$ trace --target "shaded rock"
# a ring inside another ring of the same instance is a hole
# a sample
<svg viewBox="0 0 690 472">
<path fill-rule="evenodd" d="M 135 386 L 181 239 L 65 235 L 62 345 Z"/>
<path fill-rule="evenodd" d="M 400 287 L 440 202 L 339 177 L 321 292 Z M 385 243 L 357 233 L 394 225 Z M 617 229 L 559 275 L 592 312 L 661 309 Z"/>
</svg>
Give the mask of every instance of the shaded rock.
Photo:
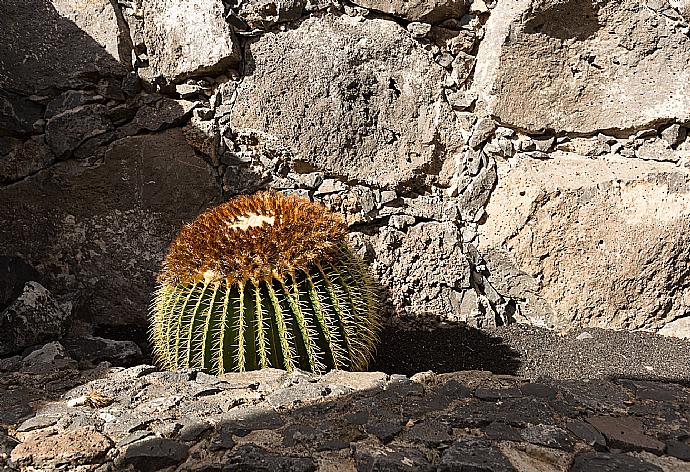
<svg viewBox="0 0 690 472">
<path fill-rule="evenodd" d="M 3 91 L 0 91 L 0 136 L 19 136 L 32 134 L 34 130 L 34 123 L 43 118 L 43 107 L 25 97 L 20 96 Z M 7 152 L 1 152 L 3 155 Z"/>
<path fill-rule="evenodd" d="M 441 443 L 452 441 L 452 428 L 442 422 L 434 420 L 427 420 L 416 424 L 408 431 L 407 436 L 409 438 L 415 443 L 421 443 L 432 446 L 436 446 Z"/>
<path fill-rule="evenodd" d="M 326 15 L 319 18 L 310 18 L 301 23 L 299 28 L 280 33 L 268 33 L 247 46 L 252 59 L 249 66 L 252 72 L 240 84 L 230 118 L 233 131 L 249 133 L 258 141 L 257 153 L 264 142 L 269 142 L 319 170 L 384 187 L 394 187 L 412 178 L 443 158 L 439 153 L 441 145 L 449 155 L 459 146 L 458 139 L 448 131 L 453 122 L 449 107 L 442 97 L 440 84 L 445 72 L 409 35 L 402 27 L 391 21 L 376 19 L 361 22 L 352 17 Z M 303 87 L 304 93 L 293 93 L 296 86 Z M 330 38 L 327 44 L 321 41 L 324 37 Z"/>
<path fill-rule="evenodd" d="M 81 144 L 90 139 L 108 132 L 114 129 L 114 125 L 107 116 L 107 108 L 103 105 L 95 104 L 76 107 L 63 112 L 48 120 L 46 128 L 46 141 L 59 160 L 69 157 Z"/>
<path fill-rule="evenodd" d="M 196 156 L 179 130 L 126 138 L 117 141 L 106 151 L 103 160 L 88 164 L 67 160 L 0 191 L 0 220 L 8 222 L 0 228 L 0 238 L 7 252 L 21 255 L 24 259 L 46 275 L 46 282 L 57 295 L 70 294 L 79 317 L 95 325 L 147 324 L 147 308 L 153 288 L 154 275 L 159 269 L 164 250 L 184 222 L 190 221 L 207 205 L 219 197 L 219 191 L 205 162 Z"/>
<path fill-rule="evenodd" d="M 404 424 L 403 420 L 398 417 L 389 416 L 388 414 L 383 416 L 370 417 L 364 428 L 367 433 L 376 437 L 384 443 L 390 442 L 392 439 L 402 431 Z"/>
<path fill-rule="evenodd" d="M 600 450 L 606 447 L 606 441 L 603 435 L 595 428 L 590 424 L 580 420 L 576 420 L 567 424 L 567 429 L 579 438 L 583 440 L 588 444 L 598 450 Z"/>
<path fill-rule="evenodd" d="M 117 5 L 108 0 L 53 0 L 52 3 L 61 16 L 70 20 L 81 30 L 103 47 L 108 54 L 128 68 L 131 66 L 132 46 L 128 27 Z"/>
<path fill-rule="evenodd" d="M 15 439 L 7 435 L 7 430 L 0 426 L 0 469 L 4 472 L 9 472 L 11 464 L 9 464 L 10 457 L 10 453 L 18 443 Z"/>
<path fill-rule="evenodd" d="M 133 466 L 136 470 L 147 471 L 153 471 L 182 462 L 187 456 L 189 448 L 185 445 L 172 440 L 158 437 L 150 437 L 132 443 L 126 446 L 123 453 L 115 460 L 119 467 Z"/>
<path fill-rule="evenodd" d="M 410 1 L 394 0 L 390 1 L 386 0 L 356 0 L 356 4 L 367 9 L 379 11 L 397 17 L 412 21 L 418 21 L 435 24 L 450 18 L 459 18 L 463 16 L 466 11 L 466 7 L 465 0 L 435 0 L 428 2 L 418 0 Z"/>
<path fill-rule="evenodd" d="M 55 301 L 47 290 L 37 282 L 27 282 L 24 286 L 23 293 L 0 314 L 0 355 L 17 352 L 26 347 L 59 338 L 64 334 L 65 324 L 69 315 Z"/>
<path fill-rule="evenodd" d="M 510 441 L 519 442 L 523 440 L 519 429 L 498 421 L 495 421 L 482 429 L 489 439 L 501 441 Z"/>
<path fill-rule="evenodd" d="M 176 100 L 164 97 L 153 102 L 140 107 L 131 122 L 124 126 L 118 132 L 122 136 L 138 134 L 143 131 L 160 131 L 175 126 L 181 125 L 191 114 L 192 109 L 196 107 L 196 103 L 185 100 Z"/>
<path fill-rule="evenodd" d="M 140 348 L 133 341 L 120 341 L 90 336 L 76 338 L 72 337 L 62 339 L 61 342 L 69 356 L 78 361 L 88 361 L 95 364 L 106 361 L 113 365 L 132 365 L 141 361 L 143 356 Z"/>
<path fill-rule="evenodd" d="M 358 443 L 353 446 L 353 455 L 358 472 L 373 471 L 414 471 L 429 472 L 437 470 L 426 458 L 420 451 L 412 448 L 398 447 L 393 448 L 369 445 L 362 443 Z"/>
<path fill-rule="evenodd" d="M 55 341 L 47 344 L 31 352 L 22 359 L 21 366 L 22 372 L 27 372 L 36 374 L 47 373 L 65 369 L 72 369 L 76 368 L 76 362 L 67 355 L 63 346 L 59 342 Z"/>
<path fill-rule="evenodd" d="M 650 463 L 628 455 L 612 453 L 583 453 L 577 455 L 569 472 L 586 472 L 596 470 L 604 472 L 662 472 L 662 469 Z"/>
<path fill-rule="evenodd" d="M 528 321 L 537 325 L 569 329 L 577 327 L 659 330 L 686 316 L 690 300 L 690 286 L 685 279 L 685 262 L 690 256 L 687 243 L 690 237 L 686 223 L 690 210 L 690 174 L 683 169 L 668 164 L 637 161 L 633 166 L 625 159 L 613 158 L 601 161 L 557 154 L 558 158 L 547 161 L 520 159 L 510 171 L 506 168 L 499 169 L 500 179 L 486 210 L 488 218 L 480 228 L 479 250 L 485 254 L 497 251 L 503 256 L 487 258 L 491 283 L 499 293 L 517 299 L 519 312 Z M 679 327 L 665 332 L 676 336 L 690 336 L 690 332 Z M 522 273 L 533 281 L 530 285 L 516 284 Z"/>
<path fill-rule="evenodd" d="M 98 5 L 112 27 L 115 10 L 111 2 L 105 0 L 76 2 L 39 0 L 9 0 L 0 5 L 0 43 L 14 46 L 5 50 L 0 68 L 0 81 L 4 88 L 30 95 L 61 89 L 77 88 L 100 75 L 123 77 L 126 73 L 125 67 L 77 24 L 61 14 L 71 5 L 87 8 Z M 110 35 L 94 34 L 105 39 L 112 45 L 118 40 Z M 99 19 L 90 15 L 82 20 L 96 25 Z"/>
<path fill-rule="evenodd" d="M 275 24 L 298 20 L 303 15 L 306 4 L 306 0 L 253 0 L 241 3 L 238 14 L 247 23 L 250 28 L 259 28 L 266 29 Z"/>
<path fill-rule="evenodd" d="M 0 183 L 9 183 L 19 180 L 47 167 L 55 161 L 55 156 L 47 145 L 44 136 L 35 136 L 25 141 L 16 140 L 12 140 L 11 144 L 8 143 L 7 154 L 0 156 Z"/>
<path fill-rule="evenodd" d="M 269 452 L 262 448 L 253 444 L 247 444 L 237 448 L 232 455 L 227 458 L 223 470 L 234 471 L 252 470 L 261 471 L 279 471 L 302 472 L 311 472 L 316 470 L 316 465 L 312 459 L 308 457 L 283 456 Z"/>
<path fill-rule="evenodd" d="M 140 76 L 153 82 L 159 76 L 171 82 L 178 82 L 189 77 L 225 72 L 227 68 L 237 65 L 240 59 L 240 52 L 238 44 L 231 27 L 224 19 L 222 3 L 211 0 L 194 0 L 181 3 L 175 0 L 156 0 L 143 3 L 143 38 L 149 58 L 148 67 L 139 70 Z"/>
<path fill-rule="evenodd" d="M 537 132 L 547 129 L 586 133 L 599 130 L 640 128 L 662 120 L 689 120 L 690 96 L 682 91 L 690 79 L 686 65 L 690 59 L 690 39 L 659 13 L 647 8 L 640 8 L 638 0 L 590 2 L 581 0 L 547 1 L 520 0 L 490 16 L 477 58 L 474 87 L 487 103 L 490 111 L 504 125 Z M 576 16 L 580 20 L 576 23 L 567 20 Z"/>
<path fill-rule="evenodd" d="M 258 407 L 246 407 L 242 408 L 236 408 L 231 410 L 222 416 L 220 427 L 222 436 L 224 431 L 239 431 L 246 430 L 244 434 L 249 431 L 268 429 L 277 429 L 281 427 L 285 424 L 281 417 L 272 408 Z"/>
<path fill-rule="evenodd" d="M 14 463 L 20 466 L 28 468 L 47 469 L 76 468 L 82 465 L 100 464 L 112 444 L 108 438 L 99 432 L 83 429 L 78 429 L 53 435 L 49 433 L 41 433 L 31 436 L 12 451 L 11 458 Z"/>
<path fill-rule="evenodd" d="M 622 418 L 618 418 L 605 416 L 589 417 L 587 421 L 606 437 L 609 446 L 625 450 L 642 450 L 656 453 L 658 454 L 663 452 L 665 447 L 663 443 L 651 437 L 644 434 L 642 430 L 642 425 L 637 419 L 628 417 Z"/>
<path fill-rule="evenodd" d="M 448 449 L 443 452 L 438 470 L 442 471 L 471 470 L 479 472 L 516 472 L 516 470 L 501 452 L 487 441 L 475 440 L 471 440 L 456 441 Z"/>
<path fill-rule="evenodd" d="M 41 283 L 42 277 L 33 267 L 28 264 L 20 257 L 8 256 L 0 256 L 0 310 L 4 310 L 7 306 L 21 295 L 27 282 L 34 281 Z"/>
</svg>

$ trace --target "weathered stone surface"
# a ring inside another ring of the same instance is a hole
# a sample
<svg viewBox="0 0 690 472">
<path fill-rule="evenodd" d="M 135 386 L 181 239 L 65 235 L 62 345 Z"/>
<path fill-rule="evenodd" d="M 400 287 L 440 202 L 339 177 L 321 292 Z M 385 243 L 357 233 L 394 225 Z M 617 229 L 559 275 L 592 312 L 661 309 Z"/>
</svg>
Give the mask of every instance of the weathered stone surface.
<svg viewBox="0 0 690 472">
<path fill-rule="evenodd" d="M 158 77 L 174 82 L 190 77 L 214 73 L 223 73 L 227 68 L 237 65 L 240 59 L 239 46 L 230 26 L 223 17 L 223 3 L 212 0 L 194 0 L 183 2 L 172 0 L 156 0 L 143 3 L 143 40 L 146 46 L 149 60 L 148 67 L 140 69 L 141 76 L 149 80 L 154 80 Z"/>
<path fill-rule="evenodd" d="M 462 297 L 461 290 L 470 286 L 469 264 L 462 252 L 462 237 L 456 224 L 450 222 L 423 222 L 410 227 L 404 232 L 388 227 L 381 228 L 380 233 L 370 239 L 370 244 L 378 257 L 371 266 L 383 283 L 392 288 L 389 300 L 402 312 L 443 315 L 449 313 L 459 313 L 458 308 Z"/>
<path fill-rule="evenodd" d="M 382 12 L 411 21 L 419 21 L 429 23 L 438 23 L 451 18 L 460 18 L 466 13 L 466 4 L 465 0 L 440 0 L 426 1 L 416 0 L 412 1 L 392 0 L 357 0 L 355 3 L 360 6 L 368 9 Z"/>
<path fill-rule="evenodd" d="M 114 125 L 107 116 L 107 109 L 104 105 L 94 104 L 81 106 L 64 111 L 48 120 L 46 128 L 46 142 L 58 158 L 66 158 L 83 143 L 89 139 L 103 134 L 114 129 Z"/>
<path fill-rule="evenodd" d="M 623 454 L 583 453 L 576 456 L 571 468 L 569 472 L 584 472 L 596 470 L 616 472 L 619 471 L 642 472 L 663 472 L 662 469 L 650 463 L 638 458 Z"/>
<path fill-rule="evenodd" d="M 83 1 L 78 4 L 64 0 L 57 2 L 46 0 L 8 0 L 0 5 L 0 43 L 13 45 L 3 50 L 3 59 L 0 63 L 0 83 L 4 89 L 22 92 L 28 95 L 49 92 L 54 88 L 63 89 L 81 85 L 87 83 L 99 74 L 123 77 L 127 69 L 78 25 L 69 19 L 61 15 L 62 6 L 71 5 L 81 8 L 101 8 L 104 15 L 109 18 L 109 31 L 115 31 L 113 22 L 115 9 L 112 2 L 101 0 L 95 2 Z M 95 17 L 86 18 L 80 15 L 78 21 L 84 20 L 100 30 Z M 107 43 L 114 44 L 116 40 L 108 35 Z"/>
<path fill-rule="evenodd" d="M 143 356 L 140 348 L 132 341 L 120 341 L 91 336 L 86 336 L 82 337 L 70 337 L 61 340 L 61 344 L 65 347 L 66 353 L 73 359 L 80 361 L 86 361 L 96 364 L 103 361 L 107 361 L 114 365 L 130 365 L 141 362 Z"/>
<path fill-rule="evenodd" d="M 595 326 L 619 329 L 661 330 L 675 320 L 687 318 L 690 304 L 690 290 L 685 277 L 690 236 L 686 221 L 690 213 L 690 175 L 683 169 L 661 163 L 637 162 L 633 167 L 625 160 L 613 158 L 594 161 L 571 155 L 558 155 L 557 159 L 542 161 L 522 158 L 500 172 L 499 182 L 488 206 L 486 223 L 480 227 L 480 250 L 484 252 L 499 251 L 504 256 L 487 258 L 490 273 L 500 275 L 490 280 L 501 294 L 524 300 L 518 304 L 519 314 L 533 323 L 567 329 L 579 326 Z M 532 281 L 520 291 L 516 281 L 525 276 Z M 675 329 L 671 334 L 690 337 L 690 331 Z M 530 291 L 546 308 L 528 301 Z M 515 274 L 508 276 L 511 263 Z"/>
<path fill-rule="evenodd" d="M 82 429 L 78 429 L 54 435 L 43 433 L 32 436 L 20 444 L 12 451 L 11 458 L 13 462 L 22 467 L 33 467 L 37 469 L 59 470 L 61 468 L 75 468 L 82 465 L 99 464 L 112 445 L 111 441 L 99 432 Z"/>
<path fill-rule="evenodd" d="M 482 472 L 515 472 L 516 470 L 502 453 L 487 441 L 475 440 L 471 440 L 458 441 L 454 443 L 443 453 L 439 470 L 443 471 L 466 470 L 474 470 Z"/>
<path fill-rule="evenodd" d="M 233 451 L 232 455 L 228 457 L 228 461 L 224 470 L 281 470 L 293 472 L 312 472 L 316 470 L 316 466 L 313 459 L 306 457 L 282 456 L 268 452 L 262 448 L 252 444 L 248 444 L 240 447 Z"/>
<path fill-rule="evenodd" d="M 186 458 L 189 448 L 185 445 L 172 440 L 156 437 L 139 440 L 127 445 L 122 454 L 116 461 L 119 467 L 125 467 L 130 466 L 142 471 L 152 471 L 156 470 L 179 463 Z"/>
<path fill-rule="evenodd" d="M 19 351 L 26 347 L 59 338 L 63 335 L 69 314 L 62 309 L 43 286 L 36 282 L 26 282 L 22 294 L 0 314 L 0 355 L 5 355 Z"/>
<path fill-rule="evenodd" d="M 609 445 L 624 450 L 642 450 L 659 454 L 664 451 L 665 444 L 643 433 L 640 421 L 633 418 L 618 418 L 605 416 L 589 417 L 587 421 L 605 436 Z"/>
<path fill-rule="evenodd" d="M 430 472 L 435 470 L 435 468 L 420 451 L 412 448 L 394 448 L 377 446 L 373 446 L 366 444 L 355 444 L 353 454 L 358 471 L 413 471 Z"/>
<path fill-rule="evenodd" d="M 30 134 L 34 131 L 34 124 L 43 117 L 43 107 L 39 104 L 25 97 L 20 96 L 0 90 L 0 137 L 5 136 L 20 136 Z M 11 143 L 6 143 L 0 142 L 0 155 L 7 154 Z"/>
<path fill-rule="evenodd" d="M 73 22 L 78 28 L 104 48 L 107 53 L 128 68 L 131 64 L 132 54 L 132 45 L 129 33 L 129 29 L 116 3 L 106 0 L 52 0 L 53 5 L 59 14 Z"/>
<path fill-rule="evenodd" d="M 7 222 L 0 229 L 0 238 L 6 251 L 22 255 L 24 259 L 46 275 L 46 284 L 55 295 L 68 296 L 74 304 L 76 316 L 89 323 L 114 325 L 132 323 L 145 326 L 150 295 L 163 252 L 182 223 L 189 221 L 218 196 L 219 192 L 204 161 L 195 156 L 178 129 L 161 133 L 121 139 L 112 144 L 102 160 L 89 165 L 73 161 L 63 162 L 2 190 L 3 203 L 0 207 L 0 220 Z"/>
<path fill-rule="evenodd" d="M 143 131 L 160 131 L 171 127 L 180 125 L 188 118 L 196 104 L 186 100 L 176 100 L 168 98 L 160 98 L 152 103 L 148 103 L 138 109 L 132 121 L 120 129 L 119 133 L 123 135 L 132 135 L 140 133 Z"/>
<path fill-rule="evenodd" d="M 687 121 L 690 117 L 690 96 L 684 91 L 690 81 L 690 73 L 686 66 L 690 58 L 690 38 L 675 26 L 676 22 L 634 0 L 593 2 L 586 0 L 547 1 L 520 0 L 503 5 L 492 12 L 486 27 L 486 36 L 479 49 L 474 86 L 502 124 L 535 132 L 548 129 L 587 133 L 599 130 L 639 128 L 659 122 L 677 119 Z"/>
<path fill-rule="evenodd" d="M 251 0 L 240 4 L 238 15 L 252 28 L 268 28 L 277 23 L 281 23 L 298 20 L 303 15 L 306 4 L 305 0 Z"/>
<path fill-rule="evenodd" d="M 37 409 L 36 416 L 19 425 L 17 436 L 22 442 L 12 455 L 21 461 L 17 465 L 28 472 L 31 468 L 80 470 L 78 465 L 116 470 L 159 470 L 168 467 L 184 470 L 315 470 L 327 464 L 359 470 L 418 470 L 441 471 L 469 470 L 487 472 L 590 470 L 658 470 L 648 466 L 657 464 L 664 472 L 684 470 L 681 441 L 666 441 L 667 448 L 673 444 L 675 457 L 657 449 L 658 459 L 641 451 L 620 455 L 620 443 L 596 445 L 603 453 L 589 453 L 589 440 L 567 432 L 585 409 L 552 410 L 554 402 L 567 396 L 561 391 L 561 381 L 543 379 L 546 385 L 555 385 L 557 396 L 539 394 L 544 389 L 527 388 L 522 397 L 510 398 L 525 379 L 476 371 L 437 375 L 427 371 L 409 379 L 403 376 L 361 372 L 363 379 L 354 390 L 343 395 L 331 395 L 285 408 L 278 414 L 270 407 L 269 398 L 274 392 L 292 390 L 299 397 L 304 383 L 315 385 L 333 384 L 325 376 L 314 376 L 300 371 L 283 375 L 280 383 L 274 370 L 239 373 L 216 378 L 199 371 L 159 372 L 147 365 L 126 369 L 116 368 L 84 375 L 96 377 Z M 623 387 L 603 378 L 596 382 L 569 381 L 573 401 L 591 405 L 592 401 L 578 398 L 579 394 L 599 399 L 603 415 L 619 414 L 607 420 L 620 425 L 625 422 L 648 423 L 665 414 L 665 406 L 680 411 L 690 390 L 678 384 L 678 398 L 671 400 L 644 399 L 646 409 L 628 413 L 615 408 L 622 400 L 609 393 Z M 208 407 L 221 401 L 218 393 L 195 397 L 199 386 L 215 387 L 225 393 L 250 390 L 263 393 L 234 406 L 228 411 Z M 512 393 L 490 401 L 463 397 L 471 392 L 504 390 Z M 112 399 L 108 405 L 77 404 L 73 398 L 97 394 Z M 0 385 L 10 390 L 0 392 L 0 406 L 4 406 L 19 377 L 0 377 Z M 679 424 L 664 422 L 655 429 L 661 437 L 679 436 Z M 385 377 L 383 391 L 366 387 L 368 377 Z M 82 437 L 93 441 L 77 454 L 70 453 Z M 39 446 L 54 448 L 68 441 L 64 456 Z M 47 377 L 22 374 L 25 384 L 40 381 Z M 76 375 L 71 368 L 63 372 L 63 381 Z M 0 461 L 3 439 L 0 429 Z M 53 375 L 51 385 L 61 378 Z M 8 438 L 9 449 L 16 445 Z"/>
<path fill-rule="evenodd" d="M 35 281 L 41 283 L 42 277 L 34 268 L 19 257 L 7 256 L 0 256 L 0 310 L 3 310 L 11 303 L 21 295 L 27 282 Z"/>
<path fill-rule="evenodd" d="M 47 145 L 43 136 L 36 136 L 24 141 L 12 139 L 7 145 L 7 154 L 0 153 L 0 184 L 10 183 L 19 180 L 47 167 L 55 161 L 55 157 Z"/>
<path fill-rule="evenodd" d="M 451 110 L 442 97 L 440 83 L 445 73 L 402 27 L 391 21 L 378 19 L 362 22 L 346 16 L 326 16 L 303 21 L 299 28 L 281 33 L 268 33 L 246 47 L 252 59 L 248 65 L 251 72 L 237 88 L 238 95 L 230 116 L 231 124 L 236 132 L 253 133 L 259 142 L 270 142 L 323 171 L 383 187 L 395 187 L 442 163 L 457 146 L 445 132 L 452 122 Z M 297 86 L 302 87 L 302 93 L 292 93 Z M 321 37 L 329 37 L 328 43 L 320 41 Z"/>
</svg>

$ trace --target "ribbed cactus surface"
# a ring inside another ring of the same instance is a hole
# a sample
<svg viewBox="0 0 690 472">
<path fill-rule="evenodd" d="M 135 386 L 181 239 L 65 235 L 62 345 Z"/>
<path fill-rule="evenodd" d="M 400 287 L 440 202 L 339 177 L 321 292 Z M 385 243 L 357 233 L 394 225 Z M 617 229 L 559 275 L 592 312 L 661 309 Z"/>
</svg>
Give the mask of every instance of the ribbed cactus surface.
<svg viewBox="0 0 690 472">
<path fill-rule="evenodd" d="M 275 193 L 261 193 L 250 197 L 239 197 L 206 212 L 183 229 L 166 256 L 153 306 L 151 336 L 156 358 L 162 368 L 202 367 L 216 373 L 251 370 L 269 367 L 291 370 L 298 368 L 318 373 L 333 369 L 361 370 L 366 368 L 373 352 L 379 328 L 379 320 L 376 289 L 367 269 L 347 245 L 345 227 L 340 218 L 308 200 Z"/>
</svg>

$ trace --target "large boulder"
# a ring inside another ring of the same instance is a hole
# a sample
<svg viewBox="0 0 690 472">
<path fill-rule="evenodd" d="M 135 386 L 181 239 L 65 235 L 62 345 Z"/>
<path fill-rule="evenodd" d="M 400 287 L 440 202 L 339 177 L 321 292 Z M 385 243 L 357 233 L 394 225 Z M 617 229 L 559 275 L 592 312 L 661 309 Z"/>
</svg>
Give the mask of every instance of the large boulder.
<svg viewBox="0 0 690 472">
<path fill-rule="evenodd" d="M 91 82 L 99 76 L 123 77 L 129 67 L 129 59 L 122 57 L 128 47 L 125 26 L 119 19 L 114 3 L 108 0 L 9 0 L 0 3 L 0 43 L 11 47 L 4 47 L 0 64 L 0 88 L 7 91 L 21 92 L 26 95 L 36 95 L 49 94 L 56 89 L 76 88 L 85 83 Z"/>
<path fill-rule="evenodd" d="M 240 48 L 231 27 L 224 18 L 223 3 L 216 0 L 190 0 L 182 2 L 175 0 L 150 0 L 143 3 L 143 23 L 142 40 L 145 44 L 149 60 L 148 66 L 138 71 L 143 77 L 151 81 L 161 76 L 165 80 L 176 82 L 189 77 L 222 72 L 229 67 L 238 65 L 240 58 Z"/>
<path fill-rule="evenodd" d="M 533 132 L 548 130 L 583 133 L 590 133 L 599 130 L 625 130 L 650 126 L 674 120 L 690 121 L 690 95 L 686 90 L 690 82 L 690 39 L 686 33 L 688 24 L 663 1 L 645 3 L 638 0 L 519 0 L 511 2 L 500 2 L 488 20 L 485 37 L 480 46 L 477 60 L 474 87 L 488 105 L 489 111 L 505 125 Z"/>
<path fill-rule="evenodd" d="M 587 326 L 620 329 L 640 329 L 690 337 L 690 282 L 687 277 L 690 271 L 690 172 L 668 163 L 636 161 L 614 158 L 594 160 L 571 154 L 556 153 L 557 158 L 543 161 L 522 157 L 511 165 L 502 164 L 498 185 L 488 205 L 486 223 L 480 227 L 480 248 L 486 255 L 491 281 L 503 295 L 519 300 L 521 318 L 535 324 L 565 329 Z"/>
<path fill-rule="evenodd" d="M 48 291 L 37 282 L 26 282 L 21 295 L 0 313 L 0 356 L 15 353 L 27 347 L 59 338 L 64 334 L 69 313 L 57 304 Z"/>
<path fill-rule="evenodd" d="M 130 37 L 129 28 L 123 17 L 120 9 L 117 4 L 109 0 L 51 0 L 54 7 L 61 16 L 70 20 L 91 38 L 104 48 L 107 53 L 127 67 L 131 66 L 132 54 L 132 42 Z"/>
<path fill-rule="evenodd" d="M 362 20 L 346 16 L 325 15 L 304 20 L 298 28 L 278 33 L 268 33 L 247 46 L 248 74 L 239 85 L 234 103 L 230 110 L 230 123 L 235 133 L 253 133 L 258 143 L 270 143 L 312 167 L 331 174 L 381 187 L 393 188 L 438 171 L 457 147 L 458 136 L 450 131 L 453 121 L 452 111 L 443 96 L 441 84 L 447 73 L 398 23 L 382 19 Z"/>
<path fill-rule="evenodd" d="M 6 252 L 19 255 L 45 275 L 47 285 L 56 296 L 65 297 L 74 303 L 77 318 L 93 324 L 117 325 L 130 323 L 145 326 L 156 273 L 166 247 L 183 224 L 190 221 L 205 207 L 219 198 L 219 190 L 206 163 L 193 152 L 179 128 L 163 132 L 123 138 L 115 142 L 106 150 L 101 159 L 90 163 L 72 160 L 58 163 L 0 191 L 0 220 L 4 222 L 0 230 L 0 239 Z"/>
</svg>

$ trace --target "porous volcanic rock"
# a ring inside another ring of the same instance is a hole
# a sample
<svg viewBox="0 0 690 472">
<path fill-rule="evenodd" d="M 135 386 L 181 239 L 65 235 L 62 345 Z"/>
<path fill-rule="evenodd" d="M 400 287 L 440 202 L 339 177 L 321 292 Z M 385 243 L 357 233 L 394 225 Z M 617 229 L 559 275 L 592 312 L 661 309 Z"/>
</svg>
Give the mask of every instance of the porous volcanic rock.
<svg viewBox="0 0 690 472">
<path fill-rule="evenodd" d="M 37 282 L 31 281 L 26 283 L 20 296 L 0 313 L 0 356 L 14 353 L 27 347 L 51 340 L 57 339 L 65 333 L 66 321 L 70 313 L 63 310 L 52 297 L 50 293 Z"/>
<path fill-rule="evenodd" d="M 56 296 L 65 297 L 74 303 L 76 317 L 93 324 L 119 325 L 131 323 L 146 327 L 147 311 L 155 278 L 165 249 L 183 223 L 190 221 L 202 210 L 219 197 L 219 191 L 206 163 L 194 154 L 179 128 L 158 133 L 124 138 L 113 143 L 99 160 L 84 162 L 72 160 L 62 162 L 2 190 L 0 239 L 6 251 L 20 255 L 45 276 L 47 285 Z"/>
<path fill-rule="evenodd" d="M 475 88 L 488 103 L 490 112 L 504 125 L 534 132 L 546 130 L 589 133 L 599 130 L 627 130 L 675 120 L 687 121 L 690 117 L 690 96 L 686 91 L 690 81 L 690 39 L 685 32 L 687 25 L 677 12 L 663 10 L 665 2 L 646 3 L 635 0 L 606 0 L 594 2 L 590 0 L 520 0 L 515 2 L 503 2 L 493 10 L 486 27 L 486 36 L 479 49 L 475 78 Z"/>
<path fill-rule="evenodd" d="M 248 61 L 246 75 L 237 89 L 237 97 L 230 115 L 230 122 L 234 132 L 254 132 L 259 142 L 270 142 L 320 170 L 382 187 L 396 187 L 440 166 L 457 145 L 447 128 L 453 123 L 452 112 L 442 96 L 440 84 L 446 73 L 396 22 L 380 19 L 362 21 L 346 16 L 325 15 L 304 20 L 299 28 L 279 33 L 268 33 L 247 45 Z"/>
<path fill-rule="evenodd" d="M 356 0 L 355 4 L 368 9 L 386 13 L 390 15 L 412 21 L 422 22 L 434 24 L 452 18 L 460 18 L 466 13 L 466 4 L 465 0 L 442 0 L 422 1 L 418 0 L 414 1 L 388 0 Z"/>
<path fill-rule="evenodd" d="M 77 88 L 92 81 L 99 76 L 123 77 L 129 68 L 121 63 L 119 56 L 113 56 L 120 48 L 123 31 L 112 2 L 105 0 L 85 1 L 9 0 L 0 4 L 0 43 L 13 46 L 3 49 L 3 58 L 0 62 L 0 84 L 4 90 L 22 93 L 28 96 L 49 93 L 56 88 L 61 89 Z M 89 28 L 101 43 L 82 28 Z M 74 21 L 67 18 L 65 14 L 71 16 Z M 101 12 L 93 16 L 94 11 Z"/>
<path fill-rule="evenodd" d="M 488 206 L 486 223 L 480 227 L 481 241 L 479 248 L 487 254 L 489 269 L 500 293 L 524 301 L 519 303 L 522 315 L 532 323 L 564 329 L 583 326 L 659 331 L 680 336 L 690 336 L 690 330 L 680 328 L 690 313 L 690 286 L 687 281 L 690 237 L 690 172 L 670 164 L 638 161 L 634 166 L 622 158 L 595 160 L 563 154 L 554 159 L 545 161 L 522 158 L 505 167 Z M 537 295 L 529 304 L 528 292 Z"/>
<path fill-rule="evenodd" d="M 142 37 L 148 56 L 148 66 L 140 70 L 141 76 L 151 81 L 159 77 L 174 82 L 190 77 L 221 72 L 230 66 L 237 65 L 240 59 L 240 48 L 231 27 L 224 19 L 222 2 L 211 0 L 193 0 L 182 2 L 175 0 L 152 0 L 143 2 L 143 26 Z"/>
</svg>

